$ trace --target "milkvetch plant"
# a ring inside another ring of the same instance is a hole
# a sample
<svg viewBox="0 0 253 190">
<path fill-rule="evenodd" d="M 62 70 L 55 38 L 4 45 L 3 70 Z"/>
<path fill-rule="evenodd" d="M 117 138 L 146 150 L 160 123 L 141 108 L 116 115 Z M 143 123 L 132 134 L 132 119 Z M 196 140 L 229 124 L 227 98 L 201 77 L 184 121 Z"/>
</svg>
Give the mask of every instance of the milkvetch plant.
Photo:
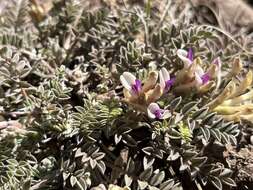
<svg viewBox="0 0 253 190">
<path fill-rule="evenodd" d="M 177 86 L 175 90 L 179 93 L 186 93 L 187 91 L 197 89 L 195 90 L 201 93 L 202 93 L 207 91 L 214 86 L 214 82 L 213 80 L 220 76 L 220 70 L 221 64 L 219 59 L 214 60 L 212 64 L 208 67 L 206 71 L 202 68 L 204 66 L 202 60 L 198 57 L 194 60 L 193 54 L 193 50 L 190 48 L 188 52 L 185 50 L 181 49 L 177 50 L 177 54 L 180 59 L 184 62 L 184 66 L 182 70 L 179 71 L 176 78 L 176 82 Z"/>
<path fill-rule="evenodd" d="M 152 102 L 156 101 L 157 100 L 161 97 L 162 93 L 162 88 L 160 84 L 157 84 L 158 74 L 157 72 L 153 71 L 151 73 L 150 71 L 148 78 L 145 80 L 143 86 L 141 81 L 137 79 L 134 75 L 128 72 L 124 72 L 120 77 L 120 80 L 124 88 L 123 92 L 124 92 L 125 101 L 141 111 L 146 111 L 147 106 Z"/>
<path fill-rule="evenodd" d="M 169 111 L 170 110 L 167 110 L 161 109 L 157 103 L 151 103 L 148 107 L 147 109 L 148 115 L 151 118 L 156 119 L 154 118 L 159 119 L 166 119 L 170 117 L 171 115 Z"/>
<path fill-rule="evenodd" d="M 8 2 L 8 6 L 0 12 L 0 171 L 0 190 L 13 189 L 18 190 L 35 189 L 103 190 L 107 189 L 126 190 L 159 189 L 163 190 L 186 189 L 204 189 L 215 188 L 220 190 L 236 186 L 234 175 L 235 171 L 228 165 L 223 153 L 228 145 L 236 146 L 244 134 L 241 129 L 252 121 L 252 72 L 245 69 L 246 65 L 253 58 L 212 27 L 198 25 L 194 18 L 188 19 L 190 10 L 177 12 L 176 3 L 164 5 L 168 1 L 159 1 L 159 7 L 166 7 L 166 11 L 158 11 L 155 1 L 150 1 L 146 7 L 136 6 L 129 1 L 104 1 L 107 6 L 94 6 L 97 2 L 73 0 L 47 2 L 21 0 Z M 222 41 L 223 48 L 219 48 Z"/>
</svg>

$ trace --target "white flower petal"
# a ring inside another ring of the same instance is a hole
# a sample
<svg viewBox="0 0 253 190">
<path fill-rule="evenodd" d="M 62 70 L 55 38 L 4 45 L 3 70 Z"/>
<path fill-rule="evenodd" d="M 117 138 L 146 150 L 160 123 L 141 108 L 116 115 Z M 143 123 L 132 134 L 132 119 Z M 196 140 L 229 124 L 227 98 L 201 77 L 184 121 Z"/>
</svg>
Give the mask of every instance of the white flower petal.
<svg viewBox="0 0 253 190">
<path fill-rule="evenodd" d="M 160 84 L 163 90 L 166 86 L 166 81 L 170 80 L 170 76 L 169 73 L 166 68 L 163 67 L 159 72 L 159 74 Z"/>
<path fill-rule="evenodd" d="M 170 80 L 170 76 L 169 73 L 166 68 L 163 67 L 161 70 L 163 77 L 164 81 L 166 81 Z"/>
<path fill-rule="evenodd" d="M 136 77 L 132 74 L 128 72 L 124 72 L 120 77 L 120 80 L 122 84 L 127 90 L 131 91 L 132 85 L 136 84 L 135 83 Z"/>
<path fill-rule="evenodd" d="M 129 92 L 131 90 L 131 86 L 128 82 L 128 80 L 127 82 L 123 75 L 121 75 L 120 78 L 121 83 L 125 89 L 126 88 Z"/>
<path fill-rule="evenodd" d="M 148 109 L 147 108 L 148 117 L 153 119 L 157 117 Z"/>
<path fill-rule="evenodd" d="M 177 55 L 181 58 L 182 57 L 183 58 L 187 58 L 187 56 L 188 52 L 186 50 L 182 49 L 178 49 L 177 51 Z"/>
<path fill-rule="evenodd" d="M 123 75 L 126 80 L 131 84 L 135 84 L 136 77 L 132 74 L 129 72 L 124 72 Z"/>
<path fill-rule="evenodd" d="M 171 114 L 169 110 L 165 110 L 162 116 L 162 119 L 166 119 L 172 116 L 171 115 Z"/>
<path fill-rule="evenodd" d="M 158 110 L 160 110 L 159 105 L 155 103 L 150 103 L 150 104 L 147 109 L 148 116 L 153 119 L 156 118 L 155 112 Z"/>
<path fill-rule="evenodd" d="M 165 82 L 163 76 L 162 71 L 159 71 L 159 77 L 160 85 L 162 88 L 163 89 L 164 89 L 166 85 L 165 86 Z"/>
<path fill-rule="evenodd" d="M 151 113 L 155 113 L 156 110 L 160 110 L 160 108 L 158 104 L 156 103 L 150 103 L 149 107 L 148 105 L 148 111 L 149 109 Z"/>
<path fill-rule="evenodd" d="M 178 49 L 177 52 L 178 57 L 184 62 L 184 65 L 187 69 L 191 64 L 192 62 L 187 57 L 188 52 L 187 51 L 182 49 Z"/>
<path fill-rule="evenodd" d="M 199 86 L 203 84 L 201 77 L 198 73 L 195 72 L 195 81 L 197 86 Z"/>
<path fill-rule="evenodd" d="M 200 76 L 202 76 L 204 73 L 204 71 L 200 65 L 197 65 L 196 68 L 195 72 Z"/>
</svg>

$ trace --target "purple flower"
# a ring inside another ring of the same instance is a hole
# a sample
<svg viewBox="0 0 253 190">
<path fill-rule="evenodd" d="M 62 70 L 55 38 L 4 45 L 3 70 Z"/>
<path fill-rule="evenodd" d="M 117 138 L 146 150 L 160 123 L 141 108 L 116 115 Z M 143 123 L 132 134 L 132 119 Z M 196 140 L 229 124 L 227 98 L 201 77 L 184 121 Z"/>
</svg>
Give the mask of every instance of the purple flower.
<svg viewBox="0 0 253 190">
<path fill-rule="evenodd" d="M 192 48 L 189 48 L 188 53 L 186 50 L 182 49 L 178 49 L 177 52 L 178 57 L 184 62 L 184 67 L 187 68 L 192 64 L 194 59 L 193 52 Z"/>
<path fill-rule="evenodd" d="M 150 118 L 155 119 L 166 119 L 170 117 L 171 116 L 171 112 L 170 114 L 169 110 L 160 109 L 159 105 L 156 103 L 151 103 L 148 107 L 147 109 L 148 115 Z"/>
<path fill-rule="evenodd" d="M 165 68 L 162 68 L 159 72 L 160 86 L 161 84 L 162 90 L 163 88 L 166 93 L 170 88 L 171 88 L 175 81 L 175 78 L 170 78 L 170 76 L 168 72 Z"/>
<path fill-rule="evenodd" d="M 136 79 L 136 77 L 132 74 L 128 72 L 125 72 L 120 76 L 120 80 L 122 84 L 124 87 L 125 88 L 133 95 L 135 95 L 135 96 L 139 94 L 142 88 L 142 85 L 140 80 Z"/>
<path fill-rule="evenodd" d="M 192 48 L 189 48 L 187 55 L 187 57 L 192 63 L 194 59 L 193 55 L 193 51 Z"/>
<path fill-rule="evenodd" d="M 195 72 L 195 79 L 197 83 L 198 87 L 199 86 L 203 85 L 209 82 L 211 78 L 210 74 L 206 72 L 206 73 L 199 72 Z"/>
<path fill-rule="evenodd" d="M 207 73 L 206 73 L 201 76 L 202 84 L 206 84 L 210 79 L 211 78 L 209 74 Z"/>
<path fill-rule="evenodd" d="M 166 81 L 166 85 L 165 89 L 169 89 L 168 90 L 172 87 L 175 82 L 175 79 L 177 78 L 174 77 L 172 78 L 171 79 Z"/>
<path fill-rule="evenodd" d="M 134 84 L 133 84 L 131 88 L 134 93 L 137 94 L 141 91 L 141 81 L 137 79 L 136 79 Z"/>
</svg>

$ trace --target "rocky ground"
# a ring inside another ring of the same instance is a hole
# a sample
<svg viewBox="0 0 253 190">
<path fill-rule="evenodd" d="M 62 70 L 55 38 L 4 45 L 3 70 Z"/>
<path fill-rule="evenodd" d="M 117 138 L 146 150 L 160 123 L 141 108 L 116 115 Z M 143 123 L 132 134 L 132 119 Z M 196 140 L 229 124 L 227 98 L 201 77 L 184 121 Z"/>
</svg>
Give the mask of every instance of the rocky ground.
<svg viewBox="0 0 253 190">
<path fill-rule="evenodd" d="M 223 31 L 225 31 L 234 36 L 245 35 L 252 42 L 253 16 L 253 1 L 229 0 L 178 0 L 173 2 L 175 10 L 168 10 L 176 12 L 185 11 L 191 11 L 192 17 L 194 20 L 195 24 L 210 24 L 219 28 Z M 236 139 L 240 142 L 237 147 L 231 146 L 227 146 L 225 151 L 223 149 L 218 153 L 222 154 L 213 156 L 222 156 L 224 159 L 224 163 L 230 167 L 235 171 L 234 175 L 237 185 L 235 189 L 242 190 L 249 190 L 253 189 L 253 127 L 251 124 L 244 126 L 241 136 Z M 109 6 L 112 11 L 122 6 L 129 6 L 130 9 L 132 5 L 137 5 L 144 6 L 148 0 L 90 0 L 85 2 L 85 6 L 90 7 L 90 10 L 103 6 Z M 161 13 L 160 16 L 162 17 L 166 5 L 166 1 L 161 2 L 158 0 L 156 1 L 152 1 L 152 9 Z M 49 10 L 51 6 L 51 0 L 30 0 L 33 2 L 41 5 L 45 10 Z M 0 0 L 0 14 L 8 5 L 8 1 Z M 178 14 L 179 18 L 180 20 L 180 14 Z"/>
</svg>

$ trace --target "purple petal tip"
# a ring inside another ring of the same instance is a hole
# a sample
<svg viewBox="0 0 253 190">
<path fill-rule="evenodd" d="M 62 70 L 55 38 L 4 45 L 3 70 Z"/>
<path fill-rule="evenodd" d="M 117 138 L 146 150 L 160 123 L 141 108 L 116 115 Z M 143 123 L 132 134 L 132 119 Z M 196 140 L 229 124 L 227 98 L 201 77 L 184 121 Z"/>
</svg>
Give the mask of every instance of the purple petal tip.
<svg viewBox="0 0 253 190">
<path fill-rule="evenodd" d="M 205 74 L 201 76 L 202 82 L 204 84 L 206 84 L 210 79 L 210 75 L 207 73 L 205 73 Z"/>
<path fill-rule="evenodd" d="M 166 81 L 166 87 L 165 87 L 167 90 L 172 87 L 175 81 L 175 77 L 171 78 L 171 79 Z"/>
<path fill-rule="evenodd" d="M 187 54 L 187 58 L 191 61 L 193 61 L 193 49 L 191 48 L 190 47 Z"/>
<path fill-rule="evenodd" d="M 161 119 L 162 117 L 162 113 L 163 115 L 164 111 L 165 110 L 159 109 L 155 111 L 154 114 L 157 119 Z"/>
<path fill-rule="evenodd" d="M 132 85 L 132 91 L 136 94 L 138 94 L 141 90 L 141 81 L 137 79 L 135 80 L 135 84 Z"/>
</svg>

